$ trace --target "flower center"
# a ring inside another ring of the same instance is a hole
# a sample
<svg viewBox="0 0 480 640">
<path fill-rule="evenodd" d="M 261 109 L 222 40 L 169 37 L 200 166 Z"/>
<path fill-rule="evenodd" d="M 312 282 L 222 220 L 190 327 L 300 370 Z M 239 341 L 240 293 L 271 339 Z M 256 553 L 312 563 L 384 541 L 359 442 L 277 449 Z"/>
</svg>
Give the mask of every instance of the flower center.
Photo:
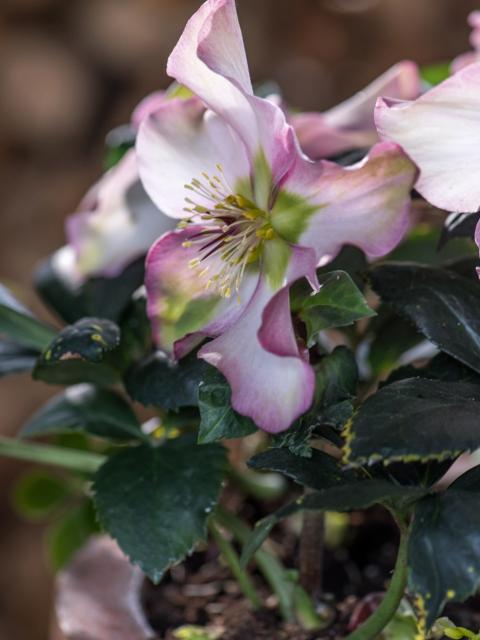
<svg viewBox="0 0 480 640">
<path fill-rule="evenodd" d="M 217 164 L 218 174 L 211 176 L 202 172 L 202 179 L 194 179 L 184 187 L 193 194 L 185 199 L 187 206 L 183 209 L 190 215 L 179 223 L 179 228 L 185 228 L 192 224 L 201 224 L 203 229 L 183 243 L 184 247 L 196 246 L 198 256 L 189 263 L 190 268 L 197 269 L 201 277 L 209 275 L 206 287 L 214 291 L 223 297 L 228 298 L 234 293 L 238 294 L 245 270 L 249 264 L 253 264 L 260 258 L 264 243 L 275 235 L 268 213 L 258 208 L 247 198 L 239 194 L 234 194 L 226 182 L 222 167 Z M 195 201 L 193 197 L 200 198 L 201 204 Z"/>
</svg>

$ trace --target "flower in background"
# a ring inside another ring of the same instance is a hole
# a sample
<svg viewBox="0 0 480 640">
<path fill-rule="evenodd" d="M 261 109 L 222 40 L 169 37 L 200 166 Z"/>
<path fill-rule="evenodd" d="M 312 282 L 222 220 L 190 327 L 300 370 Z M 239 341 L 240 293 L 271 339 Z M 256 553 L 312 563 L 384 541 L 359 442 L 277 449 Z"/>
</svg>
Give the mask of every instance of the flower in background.
<svg viewBox="0 0 480 640">
<path fill-rule="evenodd" d="M 397 101 L 379 98 L 375 111 L 375 122 L 381 140 L 398 143 L 418 167 L 420 172 L 416 188 L 425 199 L 436 207 L 453 212 L 477 212 L 480 207 L 480 182 L 478 178 L 478 171 L 480 164 L 480 154 L 478 142 L 480 131 L 480 62 L 467 66 L 414 101 Z"/>
<path fill-rule="evenodd" d="M 476 62 L 480 62 L 480 11 L 473 11 L 468 17 L 468 22 L 472 29 L 470 36 L 470 43 L 474 50 L 460 55 L 453 60 L 451 67 L 452 72 L 455 73 L 459 71 L 468 65 Z"/>
<path fill-rule="evenodd" d="M 179 229 L 162 236 L 148 253 L 146 282 L 149 314 L 158 345 L 178 358 L 209 337 L 197 354 L 224 373 L 232 389 L 232 406 L 240 413 L 251 417 L 259 427 L 270 432 L 281 432 L 310 407 L 314 390 L 314 374 L 304 348 L 298 344 L 292 324 L 289 299 L 289 285 L 304 276 L 316 287 L 316 266 L 330 261 L 345 243 L 357 245 L 372 257 L 385 255 L 400 241 L 409 223 L 409 195 L 417 170 L 395 143 L 377 144 L 362 162 L 347 169 L 326 161 L 314 163 L 301 154 L 293 129 L 276 103 L 254 96 L 234 0 L 207 0 L 191 18 L 168 61 L 167 72 L 196 95 L 191 99 L 166 101 L 141 122 L 137 140 L 140 176 L 147 192 L 162 212 L 180 220 Z"/>
<path fill-rule="evenodd" d="M 379 141 L 374 122 L 374 109 L 377 98 L 384 96 L 394 99 L 410 100 L 419 97 L 421 89 L 421 81 L 417 65 L 409 61 L 403 61 L 392 67 L 364 89 L 349 99 L 323 113 L 307 112 L 291 116 L 291 121 L 303 151 L 312 159 L 320 159 L 335 155 L 351 149 L 367 148 Z"/>
<path fill-rule="evenodd" d="M 68 244 L 55 253 L 53 260 L 53 266 L 59 276 L 69 285 L 75 287 L 80 285 L 88 278 L 93 276 L 114 277 L 120 274 L 126 266 L 146 253 L 155 240 L 161 235 L 174 227 L 174 222 L 157 208 L 145 192 L 139 178 L 135 151 L 132 149 L 90 189 L 81 202 L 77 211 L 68 218 L 66 224 L 66 233 Z M 142 101 L 133 112 L 132 124 L 136 130 L 142 119 L 167 99 L 165 92 L 156 92 Z"/>
</svg>

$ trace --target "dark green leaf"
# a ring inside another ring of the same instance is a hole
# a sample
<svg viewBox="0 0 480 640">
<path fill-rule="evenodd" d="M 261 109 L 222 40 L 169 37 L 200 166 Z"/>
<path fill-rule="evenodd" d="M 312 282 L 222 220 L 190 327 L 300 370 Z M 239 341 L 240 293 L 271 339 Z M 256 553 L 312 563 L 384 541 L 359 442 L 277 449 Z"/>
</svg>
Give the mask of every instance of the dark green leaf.
<svg viewBox="0 0 480 640">
<path fill-rule="evenodd" d="M 373 375 L 378 376 L 383 375 L 387 373 L 397 366 L 401 357 L 409 350 L 421 342 L 424 338 L 409 321 L 397 316 L 389 309 L 385 305 L 381 305 L 377 318 L 374 319 L 369 327 L 371 338 L 368 356 L 369 364 L 372 370 Z"/>
<path fill-rule="evenodd" d="M 69 494 L 64 480 L 60 479 L 59 477 L 43 471 L 36 470 L 24 474 L 17 482 L 14 488 L 12 499 L 14 506 L 22 516 L 35 520 L 40 520 L 46 518 L 60 506 Z"/>
<path fill-rule="evenodd" d="M 480 307 L 480 286 L 466 278 L 447 270 L 411 264 L 388 264 L 374 268 L 370 273 L 372 288 L 400 314 L 410 319 L 425 336 L 442 350 L 480 373 L 480 315 L 477 311 Z"/>
<path fill-rule="evenodd" d="M 295 455 L 286 449 L 274 448 L 256 455 L 248 461 L 248 466 L 256 470 L 265 470 L 278 472 L 292 479 L 299 484 L 318 490 L 322 490 L 346 481 L 347 479 L 356 480 L 354 473 L 350 471 L 344 471 L 332 457 L 318 450 L 312 450 L 311 457 L 307 458 Z"/>
<path fill-rule="evenodd" d="M 440 460 L 456 456 L 463 451 L 472 451 L 480 446 L 479 416 L 480 412 L 480 385 L 459 382 L 446 382 L 417 378 L 410 378 L 387 385 L 366 400 L 354 416 L 348 428 L 345 456 L 349 464 L 359 465 L 381 461 L 386 463 L 398 460 L 415 461 Z"/>
<path fill-rule="evenodd" d="M 445 492 L 424 499 L 416 505 L 413 526 L 409 544 L 409 585 L 412 592 L 420 595 L 425 611 L 428 626 L 431 626 L 447 601 L 462 601 L 477 591 L 480 586 L 480 467 L 476 467 L 462 476 Z"/>
<path fill-rule="evenodd" d="M 225 465 L 225 451 L 219 444 L 198 446 L 189 442 L 170 441 L 156 448 L 146 446 L 132 447 L 113 455 L 97 472 L 94 484 L 94 501 L 101 524 L 117 541 L 124 553 L 148 575 L 154 582 L 158 582 L 167 568 L 185 557 L 206 534 L 207 520 L 219 497 Z"/>
<path fill-rule="evenodd" d="M 106 353 L 116 348 L 120 342 L 120 331 L 117 325 L 110 320 L 94 318 L 84 318 L 72 325 L 65 327 L 55 338 L 45 351 L 42 357 L 45 362 L 50 363 L 62 360 L 78 359 L 96 363 L 102 361 Z"/>
<path fill-rule="evenodd" d="M 374 316 L 375 312 L 370 308 L 362 294 L 353 281 L 349 274 L 343 271 L 333 271 L 320 276 L 319 281 L 322 286 L 320 290 L 300 300 L 292 300 L 292 306 L 306 325 L 308 345 L 312 346 L 319 332 L 324 329 L 349 325 L 361 318 Z"/>
<path fill-rule="evenodd" d="M 404 241 L 390 254 L 389 261 L 414 262 L 419 262 L 425 265 L 441 265 L 447 261 L 464 257 L 467 255 L 473 255 L 475 250 L 475 246 L 473 242 L 464 238 L 457 238 L 446 246 L 440 247 L 441 228 L 424 223 L 415 226 Z"/>
<path fill-rule="evenodd" d="M 203 360 L 198 359 L 195 353 L 190 354 L 178 363 L 173 363 L 161 352 L 156 352 L 130 369 L 127 373 L 125 383 L 127 390 L 132 399 L 137 401 L 146 406 L 156 406 L 166 410 L 173 410 L 186 406 L 198 406 L 198 388 L 209 367 Z"/>
<path fill-rule="evenodd" d="M 131 300 L 133 294 L 144 282 L 144 259 L 143 257 L 129 264 L 119 276 L 110 278 L 94 277 L 89 279 L 80 287 L 73 289 L 67 286 L 58 276 L 52 265 L 52 258 L 42 264 L 35 275 L 35 287 L 45 302 L 67 323 L 72 323 L 87 316 L 105 318 L 118 322 Z"/>
<path fill-rule="evenodd" d="M 201 419 L 198 437 L 198 442 L 202 444 L 219 440 L 244 437 L 256 431 L 256 426 L 252 420 L 235 412 L 231 406 L 231 390 L 229 384 L 221 373 L 213 368 L 207 371 L 204 380 L 200 383 L 198 402 Z"/>
<path fill-rule="evenodd" d="M 428 492 L 424 488 L 401 486 L 382 479 L 358 479 L 349 474 L 344 476 L 344 480 L 323 490 L 307 494 L 257 523 L 251 536 L 244 547 L 242 555 L 242 563 L 246 564 L 267 537 L 274 526 L 284 518 L 303 510 L 326 511 L 335 511 L 340 512 L 364 509 L 378 503 L 404 504 L 418 500 Z"/>
<path fill-rule="evenodd" d="M 40 351 L 45 348 L 56 335 L 56 330 L 35 318 L 11 293 L 7 288 L 0 284 L 0 336 L 4 336 L 21 345 L 27 347 Z"/>
<path fill-rule="evenodd" d="M 311 457 L 312 451 L 310 444 L 310 439 L 315 426 L 315 422 L 300 418 L 287 430 L 278 434 L 272 435 L 271 446 L 278 448 L 285 448 L 294 455 L 307 458 Z"/>
<path fill-rule="evenodd" d="M 21 435 L 27 437 L 61 432 L 76 431 L 83 431 L 93 435 L 109 439 L 118 440 L 144 439 L 139 422 L 130 406 L 123 398 L 113 391 L 102 389 L 86 384 L 82 384 L 70 387 L 62 393 L 54 397 L 29 420 L 22 430 Z"/>
<path fill-rule="evenodd" d="M 121 378 L 119 371 L 107 362 L 94 363 L 85 361 L 78 359 L 62 360 L 48 363 L 43 360 L 38 361 L 32 374 L 33 378 L 50 384 L 61 385 L 72 385 L 80 383 L 89 383 L 104 386 L 120 382 Z"/>
<path fill-rule="evenodd" d="M 25 372 L 33 369 L 38 356 L 38 352 L 28 348 L 23 347 L 13 342 L 0 341 L 0 377 L 12 374 Z"/>
<path fill-rule="evenodd" d="M 323 357 L 321 361 L 315 365 L 316 382 L 315 395 L 315 403 L 317 407 L 329 407 L 345 400 L 351 400 L 356 396 L 358 379 L 358 370 L 354 354 L 348 348 L 343 346 L 335 347 L 333 352 Z"/>
<path fill-rule="evenodd" d="M 451 213 L 445 221 L 439 241 L 439 248 L 443 247 L 446 243 L 454 238 L 465 237 L 469 238 L 473 240 L 475 231 L 477 224 L 480 219 L 480 213 Z"/>
<path fill-rule="evenodd" d="M 118 346 L 120 339 L 120 331 L 117 325 L 108 320 L 95 318 L 85 318 L 63 329 L 41 356 L 33 372 L 33 377 L 54 384 L 73 384 L 84 382 L 102 385 L 113 383 L 119 381 L 119 374 L 115 367 L 107 358 L 108 354 Z"/>
<path fill-rule="evenodd" d="M 70 511 L 48 529 L 46 539 L 50 557 L 54 571 L 60 570 L 71 558 L 76 551 L 82 547 L 89 537 L 99 531 L 95 518 L 95 513 L 91 501 L 84 501 L 81 505 Z"/>
</svg>

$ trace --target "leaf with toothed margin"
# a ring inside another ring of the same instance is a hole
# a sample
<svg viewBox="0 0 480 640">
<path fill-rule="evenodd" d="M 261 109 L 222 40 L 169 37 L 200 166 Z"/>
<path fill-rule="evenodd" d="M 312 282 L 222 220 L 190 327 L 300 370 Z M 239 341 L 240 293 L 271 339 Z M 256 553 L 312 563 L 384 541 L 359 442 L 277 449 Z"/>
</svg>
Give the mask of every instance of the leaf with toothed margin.
<svg viewBox="0 0 480 640">
<path fill-rule="evenodd" d="M 248 466 L 257 471 L 272 471 L 280 473 L 292 479 L 297 483 L 313 489 L 320 490 L 335 486 L 349 478 L 353 481 L 357 481 L 354 472 L 342 470 L 338 463 L 332 457 L 321 451 L 313 449 L 309 458 L 301 457 L 283 448 L 273 448 L 253 456 L 248 462 Z"/>
<path fill-rule="evenodd" d="M 24 347 L 34 349 L 40 351 L 44 349 L 55 336 L 57 332 L 54 328 L 43 323 L 33 316 L 31 312 L 19 302 L 7 288 L 0 284 L 0 335 Z"/>
<path fill-rule="evenodd" d="M 319 275 L 319 280 L 321 287 L 319 291 L 302 297 L 292 299 L 292 306 L 306 325 L 307 333 L 307 340 L 309 347 L 313 345 L 318 334 L 322 330 L 334 327 L 340 327 L 350 325 L 362 318 L 376 316 L 375 311 L 369 307 L 364 297 L 348 273 L 341 271 L 333 271 L 326 274 Z"/>
<path fill-rule="evenodd" d="M 408 378 L 385 386 L 367 399 L 354 415 L 345 428 L 345 463 L 356 466 L 381 461 L 385 463 L 396 461 L 412 462 L 417 461 L 440 460 L 458 456 L 461 452 L 474 450 L 480 447 L 480 385 L 463 382 L 448 382 L 418 378 Z"/>
<path fill-rule="evenodd" d="M 220 494 L 226 463 L 225 449 L 219 444 L 197 445 L 186 439 L 169 441 L 158 447 L 146 446 L 131 447 L 113 455 L 97 472 L 93 484 L 94 502 L 100 523 L 118 543 L 123 552 L 155 582 L 159 582 L 166 570 L 173 564 L 180 561 L 193 550 L 198 542 L 205 538 L 208 517 L 217 503 Z"/>
<path fill-rule="evenodd" d="M 417 487 L 397 485 L 382 479 L 367 479 L 353 478 L 349 472 L 343 480 L 334 486 L 327 487 L 323 490 L 307 494 L 282 508 L 275 513 L 257 523 L 250 537 L 243 548 L 241 561 L 243 566 L 247 564 L 257 550 L 268 536 L 273 527 L 283 519 L 303 510 L 322 511 L 336 511 L 340 512 L 364 509 L 378 503 L 391 502 L 396 505 L 403 505 L 407 503 L 416 501 L 428 493 L 428 489 Z"/>
<path fill-rule="evenodd" d="M 446 602 L 451 601 L 459 602 L 477 592 L 480 587 L 480 467 L 477 466 L 458 478 L 445 492 L 429 496 L 417 503 L 410 537 L 408 555 L 409 577 L 409 587 L 412 593 L 417 594 L 417 602 L 426 619 L 427 627 L 430 627 L 441 612 Z"/>
<path fill-rule="evenodd" d="M 451 356 L 480 373 L 480 288 L 479 284 L 450 270 L 415 264 L 385 264 L 370 270 L 369 277 L 373 290 L 399 314 L 409 319 L 425 337 Z"/>
</svg>

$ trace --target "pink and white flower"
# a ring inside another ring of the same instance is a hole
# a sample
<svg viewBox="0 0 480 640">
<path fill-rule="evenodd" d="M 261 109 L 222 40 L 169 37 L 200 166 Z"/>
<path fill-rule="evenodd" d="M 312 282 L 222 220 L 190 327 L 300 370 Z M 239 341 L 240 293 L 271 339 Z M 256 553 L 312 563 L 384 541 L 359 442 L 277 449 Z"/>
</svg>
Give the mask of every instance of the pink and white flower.
<svg viewBox="0 0 480 640">
<path fill-rule="evenodd" d="M 326 161 L 314 163 L 301 153 L 293 130 L 278 105 L 253 95 L 246 58 L 234 0 L 207 0 L 189 21 L 168 61 L 167 72 L 196 95 L 192 99 L 167 101 L 141 123 L 137 140 L 140 176 L 151 199 L 166 214 L 182 220 L 178 230 L 165 234 L 148 253 L 146 282 L 149 312 L 158 346 L 180 358 L 208 337 L 197 355 L 221 370 L 232 388 L 232 405 L 238 412 L 251 417 L 261 429 L 274 433 L 285 429 L 311 406 L 314 389 L 314 374 L 303 349 L 299 346 L 292 325 L 289 301 L 289 285 L 304 276 L 316 287 L 316 265 L 330 261 L 346 243 L 361 247 L 370 257 L 383 256 L 400 241 L 409 223 L 409 193 L 416 176 L 416 169 L 395 143 L 377 144 L 362 162 L 347 169 Z"/>
<path fill-rule="evenodd" d="M 367 148 L 379 141 L 374 122 L 374 109 L 377 98 L 384 96 L 394 99 L 410 100 L 417 98 L 421 91 L 421 81 L 417 65 L 410 61 L 403 61 L 393 66 L 365 88 L 349 99 L 323 113 L 309 112 L 292 115 L 291 120 L 303 151 L 312 159 L 320 159 L 335 155 L 351 149 Z"/>
<path fill-rule="evenodd" d="M 55 253 L 53 260 L 53 266 L 60 277 L 69 285 L 75 287 L 80 285 L 90 276 L 114 277 L 120 274 L 126 266 L 146 253 L 154 241 L 161 235 L 174 227 L 174 222 L 157 208 L 147 195 L 139 179 L 136 154 L 133 148 L 90 189 L 82 200 L 77 211 L 68 218 L 66 224 L 66 233 L 68 244 Z M 165 100 L 165 92 L 157 92 L 144 99 L 135 110 L 132 116 L 132 125 L 137 128 L 143 118 L 147 116 Z"/>
<path fill-rule="evenodd" d="M 478 145 L 480 130 L 480 63 L 474 63 L 467 66 L 414 101 L 407 102 L 378 99 L 375 111 L 376 126 L 381 139 L 399 144 L 418 167 L 421 173 L 415 187 L 423 197 L 436 207 L 453 212 L 477 212 L 480 207 L 480 182 L 477 177 L 480 164 L 480 151 Z"/>
</svg>

